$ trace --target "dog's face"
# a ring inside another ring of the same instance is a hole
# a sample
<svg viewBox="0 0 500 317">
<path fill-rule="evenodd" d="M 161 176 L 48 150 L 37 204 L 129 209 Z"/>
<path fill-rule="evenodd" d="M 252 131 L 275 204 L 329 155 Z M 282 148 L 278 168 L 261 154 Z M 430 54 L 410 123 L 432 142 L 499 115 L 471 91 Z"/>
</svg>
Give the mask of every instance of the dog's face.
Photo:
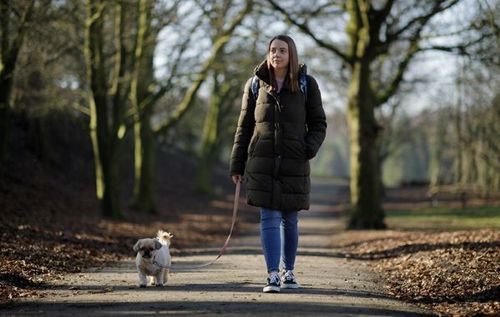
<svg viewBox="0 0 500 317">
<path fill-rule="evenodd" d="M 162 245 L 157 239 L 153 239 L 148 238 L 144 239 L 139 239 L 135 245 L 134 244 L 133 250 L 141 255 L 142 258 L 151 258 L 162 246 Z"/>
</svg>

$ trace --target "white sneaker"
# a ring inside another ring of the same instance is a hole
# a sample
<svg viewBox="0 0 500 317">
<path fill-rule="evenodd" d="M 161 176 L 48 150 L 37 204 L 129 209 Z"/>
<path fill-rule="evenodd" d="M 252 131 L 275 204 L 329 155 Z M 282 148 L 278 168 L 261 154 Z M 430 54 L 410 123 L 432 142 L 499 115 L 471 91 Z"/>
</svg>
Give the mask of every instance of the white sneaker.
<svg viewBox="0 0 500 317">
<path fill-rule="evenodd" d="M 281 278 L 282 283 L 281 288 L 298 289 L 300 286 L 297 282 L 295 277 L 293 271 L 289 270 L 287 270 L 283 276 Z"/>
<path fill-rule="evenodd" d="M 278 273 L 279 272 L 271 272 L 268 277 L 266 286 L 263 288 L 263 292 L 266 293 L 279 293 L 280 291 L 280 283 L 281 285 L 280 277 Z"/>
</svg>

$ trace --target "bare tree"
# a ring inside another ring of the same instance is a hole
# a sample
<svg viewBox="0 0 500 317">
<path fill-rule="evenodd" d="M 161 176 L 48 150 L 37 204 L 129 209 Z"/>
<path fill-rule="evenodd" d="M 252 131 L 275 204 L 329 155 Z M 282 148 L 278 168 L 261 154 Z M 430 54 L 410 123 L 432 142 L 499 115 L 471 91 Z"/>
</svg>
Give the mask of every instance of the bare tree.
<svg viewBox="0 0 500 317">
<path fill-rule="evenodd" d="M 122 217 L 120 202 L 119 164 L 121 143 L 126 131 L 125 124 L 125 116 L 127 95 L 130 85 L 130 81 L 126 80 L 127 66 L 125 44 L 125 35 L 126 26 L 125 22 L 127 3 L 123 1 L 110 2 L 102 0 L 87 0 L 86 4 L 85 37 L 84 51 L 85 55 L 88 89 L 88 99 L 90 118 L 90 133 L 94 155 L 96 182 L 96 194 L 101 203 L 101 210 L 104 216 L 117 218 Z M 113 32 L 106 32 L 106 24 L 108 16 L 114 16 L 112 27 Z M 109 48 L 106 34 L 112 34 L 114 49 Z M 111 83 L 107 84 L 110 77 Z"/>
<path fill-rule="evenodd" d="M 403 2 L 388 0 L 383 2 L 366 0 L 332 1 L 308 9 L 297 6 L 293 9 L 280 5 L 277 1 L 267 0 L 271 5 L 285 16 L 289 22 L 297 27 L 315 41 L 317 45 L 341 59 L 344 65 L 350 72 L 347 104 L 351 143 L 351 215 L 348 227 L 354 229 L 385 228 L 383 211 L 380 198 L 377 143 L 382 128 L 375 118 L 375 109 L 381 106 L 397 93 L 411 62 L 419 52 L 430 50 L 439 50 L 457 53 L 464 52 L 471 43 L 454 43 L 448 46 L 432 44 L 429 38 L 436 35 L 426 29 L 434 17 L 456 5 L 460 0 L 409 1 Z M 383 68 L 384 74 L 374 73 L 374 65 L 389 61 Z M 321 28 L 314 28 L 319 22 L 319 18 L 328 16 L 331 23 L 324 23 Z M 337 34 L 338 43 L 333 43 L 327 31 Z M 343 16 L 349 16 L 346 24 L 341 23 Z M 344 27 L 346 32 L 338 30 Z M 340 18 L 335 21 L 334 16 Z"/>
<path fill-rule="evenodd" d="M 34 12 L 35 6 L 35 0 L 27 1 L 14 4 L 13 1 L 5 0 L 0 0 L 0 39 L 1 43 L 0 50 L 0 175 L 2 175 L 2 169 L 5 165 L 5 163 L 8 153 L 8 144 L 10 125 L 11 97 L 14 78 L 18 56 L 28 30 L 29 24 Z"/>
<path fill-rule="evenodd" d="M 253 0 L 245 0 L 240 10 L 231 17 L 229 11 L 221 11 L 217 17 L 219 24 L 218 32 L 212 40 L 211 51 L 195 74 L 194 78 L 180 100 L 162 123 L 156 126 L 151 125 L 151 117 L 158 102 L 172 87 L 172 80 L 175 75 L 175 68 L 169 79 L 157 91 L 146 96 L 141 100 L 133 101 L 135 105 L 135 118 L 134 122 L 136 126 L 135 141 L 135 162 L 136 168 L 135 179 L 136 185 L 134 193 L 135 197 L 134 202 L 135 207 L 147 211 L 154 211 L 153 195 L 152 188 L 149 184 L 154 180 L 154 169 L 152 160 L 144 159 L 143 155 L 147 154 L 152 155 L 154 146 L 154 136 L 166 134 L 185 116 L 195 103 L 198 91 L 207 78 L 214 64 L 218 61 L 237 26 L 239 26 L 245 17 L 251 11 Z M 217 3 L 203 1 L 199 3 L 204 11 L 204 15 L 208 16 L 214 13 L 213 7 L 218 7 Z M 189 43 L 188 37 L 180 46 L 186 48 Z M 233 1 L 225 1 L 226 7 L 232 7 Z M 143 138 L 149 135 L 148 142 L 143 142 Z M 140 49 L 138 45 L 136 49 L 136 59 Z M 197 29 L 198 25 L 194 23 L 193 31 Z M 137 96 L 132 95 L 130 99 L 135 100 Z M 134 75 L 137 76 L 137 70 Z M 133 81 L 138 79 L 134 77 Z"/>
</svg>

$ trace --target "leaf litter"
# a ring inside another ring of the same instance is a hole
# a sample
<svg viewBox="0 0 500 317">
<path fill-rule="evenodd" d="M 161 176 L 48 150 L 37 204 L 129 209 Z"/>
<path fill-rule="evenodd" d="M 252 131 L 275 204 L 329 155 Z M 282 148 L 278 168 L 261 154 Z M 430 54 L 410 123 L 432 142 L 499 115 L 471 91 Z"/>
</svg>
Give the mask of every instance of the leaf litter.
<svg viewBox="0 0 500 317">
<path fill-rule="evenodd" d="M 481 229 L 446 232 L 392 231 L 345 231 L 334 236 L 332 246 L 340 249 L 346 257 L 370 262 L 371 267 L 385 279 L 387 291 L 393 296 L 431 310 L 442 316 L 500 315 L 500 231 L 495 229 Z"/>
</svg>

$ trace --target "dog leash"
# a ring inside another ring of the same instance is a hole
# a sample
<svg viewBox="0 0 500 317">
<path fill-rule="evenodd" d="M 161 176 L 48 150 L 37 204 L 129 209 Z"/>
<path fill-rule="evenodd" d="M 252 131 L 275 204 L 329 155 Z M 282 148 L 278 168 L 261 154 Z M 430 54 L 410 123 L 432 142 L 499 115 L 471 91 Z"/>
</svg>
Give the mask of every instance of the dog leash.
<svg viewBox="0 0 500 317">
<path fill-rule="evenodd" d="M 237 182 L 236 184 L 234 200 L 232 217 L 232 221 L 229 233 L 224 244 L 220 250 L 216 258 L 208 262 L 199 265 L 189 266 L 170 266 L 169 268 L 174 271 L 179 270 L 192 270 L 206 267 L 211 265 L 217 261 L 223 254 L 227 248 L 231 237 L 233 232 L 237 217 L 238 208 L 240 192 L 241 182 Z M 163 267 L 156 261 L 152 263 L 162 267 Z"/>
</svg>

